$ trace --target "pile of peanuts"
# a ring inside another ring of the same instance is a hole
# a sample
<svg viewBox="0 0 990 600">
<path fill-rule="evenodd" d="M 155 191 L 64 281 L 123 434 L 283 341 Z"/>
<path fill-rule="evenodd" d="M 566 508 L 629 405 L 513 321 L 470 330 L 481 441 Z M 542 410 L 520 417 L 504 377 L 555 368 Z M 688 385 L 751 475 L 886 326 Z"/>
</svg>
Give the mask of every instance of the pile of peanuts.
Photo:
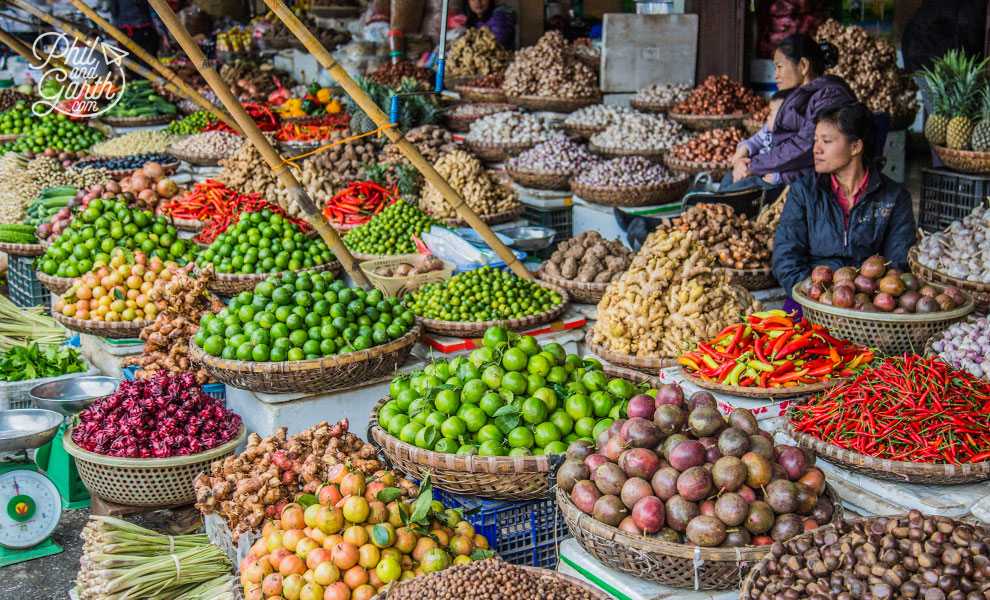
<svg viewBox="0 0 990 600">
<path fill-rule="evenodd" d="M 500 185 L 491 171 L 487 171 L 474 155 L 461 150 L 456 150 L 443 155 L 434 165 L 436 170 L 461 196 L 468 205 L 479 215 L 491 215 L 507 211 L 518 206 L 517 194 L 506 186 Z M 457 217 L 456 211 L 448 204 L 440 192 L 432 184 L 427 183 L 420 200 L 420 209 L 431 214 L 434 218 L 440 219 Z"/>
</svg>

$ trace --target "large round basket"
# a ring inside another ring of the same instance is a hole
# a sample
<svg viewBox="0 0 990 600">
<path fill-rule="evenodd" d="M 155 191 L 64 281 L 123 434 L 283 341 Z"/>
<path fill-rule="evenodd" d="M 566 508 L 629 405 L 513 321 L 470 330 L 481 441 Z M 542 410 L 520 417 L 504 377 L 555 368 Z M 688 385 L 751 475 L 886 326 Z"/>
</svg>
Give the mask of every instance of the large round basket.
<svg viewBox="0 0 990 600">
<path fill-rule="evenodd" d="M 474 322 L 448 321 L 417 316 L 417 321 L 421 323 L 426 331 L 436 334 L 464 338 L 474 338 L 481 337 L 489 327 L 500 326 L 508 330 L 518 332 L 527 330 L 551 322 L 565 312 L 571 298 L 565 289 L 545 282 L 541 287 L 551 289 L 559 293 L 562 299 L 557 305 L 548 310 L 532 315 L 515 319 Z"/>
<path fill-rule="evenodd" d="M 45 246 L 40 243 L 32 244 L 19 244 L 0 242 L 0 251 L 12 256 L 29 257 L 33 257 L 42 256 L 45 252 Z"/>
<path fill-rule="evenodd" d="M 787 387 L 764 388 L 753 386 L 735 386 L 707 381 L 688 371 L 682 365 L 678 365 L 682 376 L 693 384 L 703 388 L 724 394 L 740 397 L 763 399 L 779 399 L 810 396 L 819 392 L 825 391 L 841 383 L 843 379 L 833 379 L 823 382 L 812 384 Z"/>
<path fill-rule="evenodd" d="M 458 85 L 453 87 L 453 90 L 459 94 L 463 99 L 475 102 L 498 102 L 496 103 L 506 102 L 506 93 L 500 88 L 490 88 L 476 87 L 465 85 Z"/>
<path fill-rule="evenodd" d="M 568 135 L 581 137 L 586 140 L 590 138 L 594 135 L 602 132 L 608 127 L 601 125 L 595 125 L 591 126 L 585 125 L 577 125 L 569 124 L 565 121 L 562 126 L 564 130 Z"/>
<path fill-rule="evenodd" d="M 97 321 L 80 319 L 72 317 L 67 317 L 56 311 L 52 311 L 52 315 L 55 320 L 68 329 L 81 333 L 112 339 L 137 339 L 143 328 L 154 323 L 154 320 L 131 321 Z"/>
<path fill-rule="evenodd" d="M 653 375 L 659 373 L 661 369 L 677 365 L 676 358 L 660 358 L 635 356 L 614 352 L 594 342 L 592 329 L 588 329 L 585 338 L 585 345 L 592 354 L 610 363 Z"/>
<path fill-rule="evenodd" d="M 804 317 L 812 323 L 828 328 L 834 337 L 849 340 L 859 345 L 879 349 L 883 354 L 892 355 L 920 352 L 929 338 L 936 333 L 965 318 L 974 308 L 973 297 L 966 295 L 966 302 L 954 310 L 921 314 L 868 313 L 852 309 L 838 308 L 810 300 L 798 291 L 800 283 L 793 287 L 791 297 L 802 306 Z M 938 289 L 946 287 L 938 284 L 931 284 Z"/>
<path fill-rule="evenodd" d="M 4 144 L 18 140 L 23 134 L 18 133 L 13 134 L 6 134 L 0 135 L 0 144 Z"/>
<path fill-rule="evenodd" d="M 968 483 L 990 480 L 990 461 L 956 465 L 897 461 L 867 456 L 824 441 L 808 433 L 798 432 L 791 422 L 797 406 L 793 405 L 788 409 L 787 416 L 784 420 L 784 431 L 802 447 L 813 450 L 820 458 L 839 466 L 870 477 L 883 480 L 938 485 Z"/>
<path fill-rule="evenodd" d="M 704 172 L 710 173 L 714 179 L 720 179 L 732 170 L 732 164 L 729 162 L 702 162 L 686 160 L 676 157 L 668 152 L 664 158 L 664 162 L 667 167 L 673 170 L 693 175 Z"/>
<path fill-rule="evenodd" d="M 221 160 L 227 158 L 227 156 L 206 156 L 190 154 L 177 150 L 172 146 L 165 148 L 165 153 L 179 160 L 195 166 L 214 167 L 219 166 Z"/>
<path fill-rule="evenodd" d="M 476 107 L 478 113 L 470 114 L 446 115 L 445 119 L 448 129 L 457 132 L 468 132 L 472 123 L 480 118 L 502 112 L 517 111 L 518 107 L 512 104 L 501 102 L 486 102 L 470 105 Z"/>
<path fill-rule="evenodd" d="M 208 471 L 212 462 L 230 456 L 247 437 L 246 429 L 243 423 L 233 439 L 210 450 L 193 455 L 164 458 L 126 458 L 106 456 L 84 450 L 72 441 L 73 427 L 68 428 L 63 437 L 63 448 L 74 458 L 83 484 L 95 496 L 114 503 L 130 506 L 170 506 L 193 502 L 195 498 L 193 481 L 201 472 Z"/>
<path fill-rule="evenodd" d="M 937 145 L 931 146 L 940 160 L 950 169 L 966 173 L 977 174 L 985 174 L 990 173 L 990 152 L 980 152 L 964 150 L 957 150 Z"/>
<path fill-rule="evenodd" d="M 678 201 L 688 191 L 691 181 L 690 176 L 685 175 L 673 181 L 646 186 L 603 187 L 585 185 L 572 180 L 570 184 L 571 191 L 586 201 L 608 206 L 621 207 L 632 207 L 658 205 Z"/>
<path fill-rule="evenodd" d="M 220 296 L 231 297 L 245 291 L 251 291 L 259 283 L 272 276 L 281 276 L 285 271 L 269 273 L 246 274 L 217 273 L 215 279 L 208 284 L 208 289 Z M 336 276 L 342 271 L 342 265 L 338 260 L 334 260 L 314 267 L 294 271 L 298 273 L 307 273 L 311 272 L 318 273 L 329 271 Z"/>
<path fill-rule="evenodd" d="M 404 442 L 389 433 L 377 423 L 379 411 L 392 397 L 386 395 L 374 407 L 369 418 L 368 439 L 380 448 L 388 461 L 392 466 L 414 478 L 421 480 L 429 472 L 433 486 L 455 494 L 467 494 L 489 499 L 522 500 L 547 497 L 551 489 L 549 474 L 551 467 L 551 458 L 545 455 L 518 457 L 497 457 L 443 453 L 427 450 Z M 659 386 L 659 381 L 649 375 L 624 369 L 608 366 L 603 370 L 611 377 L 623 378 L 635 383 L 649 382 L 652 386 Z"/>
<path fill-rule="evenodd" d="M 753 135 L 760 131 L 765 125 L 764 122 L 757 119 L 751 118 L 747 118 L 743 120 L 742 125 L 748 134 Z"/>
<path fill-rule="evenodd" d="M 168 217 L 173 226 L 178 230 L 195 233 L 199 232 L 207 226 L 211 222 L 201 220 L 183 219 Z"/>
<path fill-rule="evenodd" d="M 296 393 L 313 394 L 353 388 L 381 377 L 390 375 L 405 362 L 420 335 L 421 327 L 417 324 L 401 337 L 381 345 L 348 353 L 308 360 L 275 362 L 257 362 L 228 360 L 208 355 L 190 339 L 189 352 L 190 360 L 201 363 L 209 375 L 216 381 L 239 388 L 264 393 Z"/>
<path fill-rule="evenodd" d="M 580 589 L 589 593 L 594 600 L 613 600 L 610 596 L 600 589 L 590 584 L 565 574 L 550 569 L 520 565 L 512 565 L 516 569 L 520 569 L 538 574 L 545 579 L 556 579 L 567 583 L 576 590 Z M 398 587 L 391 589 L 395 590 L 399 588 L 406 590 L 416 589 L 432 578 L 440 577 L 439 573 L 417 577 L 403 583 L 397 583 Z M 386 590 L 375 595 L 369 600 L 387 600 L 392 596 L 390 591 Z M 461 598 L 468 598 L 471 596 L 457 596 Z M 448 570 L 460 568 L 455 566 Z M 563 596 L 566 598 L 571 596 Z"/>
<path fill-rule="evenodd" d="M 479 215 L 482 221 L 489 225 L 493 225 L 515 221 L 521 216 L 525 209 L 525 205 L 520 204 L 506 211 L 501 212 L 488 215 Z M 457 217 L 443 219 L 448 227 L 464 227 L 468 226 L 468 222 Z"/>
<path fill-rule="evenodd" d="M 676 103 L 667 103 L 639 100 L 634 97 L 629 101 L 631 107 L 642 112 L 657 114 L 662 113 L 666 113 L 676 105 Z"/>
<path fill-rule="evenodd" d="M 768 267 L 757 269 L 738 269 L 722 268 L 732 276 L 732 282 L 739 285 L 748 290 L 753 291 L 767 289 L 777 286 L 778 282 L 772 273 L 772 269 Z"/>
<path fill-rule="evenodd" d="M 57 295 L 61 295 L 71 287 L 74 278 L 68 277 L 58 277 L 49 275 L 39 270 L 35 272 L 40 282 L 51 292 Z"/>
<path fill-rule="evenodd" d="M 919 262 L 917 247 L 912 247 L 908 254 L 908 261 L 912 273 L 922 280 L 956 287 L 965 293 L 973 297 L 975 304 L 975 310 L 982 313 L 990 313 L 990 283 L 976 282 L 953 277 L 924 265 Z"/>
<path fill-rule="evenodd" d="M 538 171 L 514 167 L 507 163 L 505 170 L 507 174 L 511 177 L 514 182 L 522 186 L 539 189 L 552 190 L 570 190 L 569 183 L 573 174 L 569 172 L 560 172 Z"/>
<path fill-rule="evenodd" d="M 749 117 L 752 113 L 738 113 L 722 115 L 700 115 L 680 113 L 672 111 L 667 111 L 667 116 L 690 130 L 699 131 L 703 131 L 734 126 L 741 126 L 744 120 Z"/>
<path fill-rule="evenodd" d="M 667 149 L 639 150 L 616 148 L 605 148 L 589 142 L 589 150 L 594 153 L 609 159 L 630 156 L 640 156 L 654 162 L 663 163 L 664 158 L 668 151 Z"/>
<path fill-rule="evenodd" d="M 471 141 L 466 142 L 469 149 L 480 159 L 485 162 L 498 163 L 505 162 L 509 158 L 527 150 L 535 146 L 537 142 L 517 143 L 490 143 Z"/>
<path fill-rule="evenodd" d="M 592 97 L 571 99 L 567 98 L 549 97 L 530 95 L 522 96 L 507 96 L 506 101 L 527 109 L 534 111 L 543 111 L 563 113 L 570 113 L 587 106 L 600 103 L 602 98 L 597 95 Z"/>
<path fill-rule="evenodd" d="M 563 489 L 556 488 L 556 502 L 571 533 L 582 548 L 604 565 L 645 580 L 676 588 L 706 590 L 724 590 L 737 588 L 743 576 L 769 553 L 770 546 L 751 546 L 736 548 L 706 548 L 664 541 L 640 535 L 633 535 L 603 523 L 582 512 Z M 841 519 L 842 511 L 840 499 L 831 486 L 826 485 L 825 494 L 833 505 L 833 522 Z"/>
<path fill-rule="evenodd" d="M 146 117 L 116 117 L 103 116 L 99 119 L 107 125 L 118 128 L 148 127 L 167 124 L 176 118 L 177 114 L 165 114 Z"/>
<path fill-rule="evenodd" d="M 572 301 L 587 304 L 597 304 L 601 299 L 610 283 L 583 282 L 566 279 L 560 276 L 552 275 L 546 272 L 544 268 L 547 262 L 542 262 L 538 272 L 539 279 L 551 284 L 562 288 L 566 290 L 570 296 Z"/>
</svg>

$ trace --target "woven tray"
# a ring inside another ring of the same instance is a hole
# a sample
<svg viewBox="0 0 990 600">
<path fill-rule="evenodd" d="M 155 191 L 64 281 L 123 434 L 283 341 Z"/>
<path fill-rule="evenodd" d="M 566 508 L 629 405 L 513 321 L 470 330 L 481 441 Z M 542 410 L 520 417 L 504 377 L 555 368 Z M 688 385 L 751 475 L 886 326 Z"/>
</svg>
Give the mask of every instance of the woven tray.
<svg viewBox="0 0 990 600">
<path fill-rule="evenodd" d="M 534 111 L 543 111 L 563 113 L 570 113 L 584 107 L 600 103 L 601 99 L 600 95 L 586 98 L 575 99 L 548 97 L 529 95 L 522 96 L 507 96 L 506 101 L 527 109 Z"/>
<path fill-rule="evenodd" d="M 606 126 L 590 126 L 570 125 L 565 121 L 562 126 L 564 131 L 568 134 L 574 136 L 578 136 L 586 140 L 598 133 L 603 132 L 606 128 Z"/>
<path fill-rule="evenodd" d="M 588 304 L 597 304 L 601 299 L 610 283 L 580 282 L 566 279 L 562 277 L 548 274 L 544 269 L 546 262 L 542 262 L 538 271 L 538 276 L 540 280 L 564 289 L 568 292 L 573 302 L 578 302 Z"/>
<path fill-rule="evenodd" d="M 759 269 L 739 269 L 721 268 L 732 276 L 732 282 L 741 286 L 747 290 L 753 291 L 766 289 L 774 287 L 778 285 L 777 279 L 773 276 L 771 267 Z"/>
<path fill-rule="evenodd" d="M 589 328 L 585 336 L 585 345 L 592 354 L 610 363 L 653 375 L 659 373 L 661 369 L 677 365 L 676 358 L 660 358 L 632 356 L 611 351 L 593 341 L 593 330 Z"/>
<path fill-rule="evenodd" d="M 594 153 L 609 159 L 630 156 L 640 156 L 654 162 L 663 164 L 663 160 L 668 151 L 667 149 L 657 149 L 650 151 L 610 148 L 604 148 L 589 142 L 589 150 Z"/>
<path fill-rule="evenodd" d="M 551 461 L 550 456 L 540 455 L 520 457 L 494 457 L 441 453 L 420 448 L 404 442 L 390 434 L 378 424 L 379 410 L 392 398 L 386 394 L 373 408 L 369 418 L 367 439 L 381 449 L 387 460 L 392 466 L 414 478 L 421 479 L 429 472 L 433 486 L 455 494 L 468 494 L 490 499 L 519 500 L 548 497 L 550 491 L 549 476 Z M 654 377 L 635 371 L 608 366 L 603 369 L 609 376 L 623 378 L 635 383 L 647 382 L 656 387 L 661 383 Z"/>
<path fill-rule="evenodd" d="M 514 182 L 522 186 L 536 189 L 555 190 L 570 190 L 569 182 L 573 174 L 568 172 L 557 172 L 537 171 L 526 169 L 515 168 L 507 164 L 505 168 L 506 173 L 512 178 Z"/>
<path fill-rule="evenodd" d="M 629 102 L 631 107 L 642 112 L 657 114 L 667 112 L 678 103 L 661 103 L 644 101 L 633 98 Z"/>
<path fill-rule="evenodd" d="M 166 148 L 164 153 L 188 164 L 196 166 L 201 166 L 214 167 L 219 166 L 220 161 L 229 156 L 218 156 L 206 157 L 193 155 L 184 153 L 175 149 L 171 146 Z"/>
<path fill-rule="evenodd" d="M 574 587 L 588 592 L 593 599 L 598 600 L 611 600 L 613 598 L 597 587 L 568 575 L 550 569 L 523 565 L 514 565 L 515 568 L 537 573 L 546 578 L 558 579 L 567 583 Z M 420 576 L 403 583 L 396 582 L 397 587 L 391 588 L 393 591 L 399 587 L 405 588 L 415 588 L 417 584 L 426 580 L 433 575 L 428 573 L 428 575 Z M 370 600 L 388 600 L 391 592 L 387 589 L 370 598 Z M 459 598 L 469 598 L 472 596 L 456 596 Z"/>
<path fill-rule="evenodd" d="M 706 590 L 727 590 L 739 587 L 742 577 L 770 552 L 770 546 L 751 546 L 736 548 L 706 548 L 664 541 L 644 536 L 633 535 L 598 521 L 578 509 L 564 490 L 556 488 L 556 502 L 571 533 L 582 548 L 604 565 L 645 580 L 676 588 Z M 835 490 L 826 484 L 825 494 L 833 506 L 833 522 L 842 518 L 841 502 Z"/>
<path fill-rule="evenodd" d="M 941 485 L 977 482 L 990 480 L 990 461 L 959 465 L 922 463 L 899 461 L 871 457 L 826 442 L 810 434 L 797 431 L 791 423 L 794 407 L 788 409 L 787 417 L 784 421 L 784 431 L 802 447 L 811 449 L 822 459 L 855 472 L 879 479 L 891 481 Z"/>
<path fill-rule="evenodd" d="M 488 88 L 476 87 L 464 85 L 453 86 L 453 91 L 457 92 L 463 99 L 475 102 L 506 102 L 506 93 L 499 88 Z"/>
<path fill-rule="evenodd" d="M 918 260 L 918 252 L 917 247 L 912 247 L 908 254 L 908 261 L 912 273 L 922 280 L 956 287 L 965 293 L 973 297 L 975 304 L 975 310 L 982 313 L 990 313 L 990 283 L 977 282 L 956 278 L 921 264 Z"/>
<path fill-rule="evenodd" d="M 177 230 L 197 233 L 206 227 L 211 222 L 208 221 L 172 218 L 166 215 L 172 224 Z"/>
<path fill-rule="evenodd" d="M 626 207 L 657 205 L 678 201 L 689 189 L 691 182 L 690 176 L 685 175 L 679 179 L 669 182 L 649 186 L 605 187 L 586 186 L 571 180 L 570 188 L 572 192 L 587 201 L 607 206 Z"/>
<path fill-rule="evenodd" d="M 561 302 L 550 309 L 537 314 L 515 319 L 472 322 L 446 321 L 417 316 L 417 321 L 421 323 L 426 331 L 436 334 L 464 338 L 474 338 L 481 337 L 489 327 L 500 326 L 511 331 L 521 332 L 551 322 L 565 312 L 570 300 L 569 294 L 564 289 L 549 283 L 545 283 L 541 286 L 553 290 L 561 294 Z"/>
<path fill-rule="evenodd" d="M 819 383 L 789 387 L 769 388 L 763 388 L 752 386 L 735 386 L 709 382 L 686 370 L 684 366 L 679 364 L 680 374 L 693 384 L 703 388 L 729 395 L 748 398 L 769 399 L 779 399 L 810 396 L 819 392 L 828 390 L 843 381 L 842 377 Z"/>
<path fill-rule="evenodd" d="M 33 257 L 42 256 L 45 252 L 45 246 L 40 243 L 32 244 L 17 244 L 0 242 L 0 251 L 12 256 Z"/>
<path fill-rule="evenodd" d="M 37 269 L 36 274 L 40 282 L 52 293 L 60 296 L 71 287 L 74 278 L 66 277 L 61 277 L 51 276 Z"/>
<path fill-rule="evenodd" d="M 900 355 L 908 352 L 913 353 L 921 351 L 929 338 L 936 333 L 963 319 L 973 310 L 975 305 L 972 296 L 966 295 L 966 304 L 953 310 L 922 314 L 869 313 L 856 310 L 839 308 L 810 300 L 798 291 L 800 282 L 793 287 L 791 297 L 802 306 L 804 316 L 809 322 L 826 327 L 834 337 L 848 340 L 858 345 L 874 348 L 887 355 Z M 931 284 L 939 290 L 945 286 L 938 284 Z"/>
<path fill-rule="evenodd" d="M 100 120 L 107 125 L 114 127 L 124 128 L 139 127 L 146 127 L 166 124 L 177 118 L 177 114 L 168 114 L 164 115 L 159 115 L 148 117 L 115 117 L 101 116 Z"/>
<path fill-rule="evenodd" d="M 315 359 L 264 363 L 246 361 L 228 360 L 208 355 L 190 339 L 189 352 L 190 360 L 201 363 L 209 375 L 216 381 L 239 388 L 264 393 L 293 393 L 314 394 L 354 388 L 380 377 L 392 374 L 404 363 L 420 335 L 421 328 L 417 323 L 404 336 L 381 345 L 362 350 Z"/>
<path fill-rule="evenodd" d="M 6 134 L 0 135 L 0 144 L 4 144 L 18 140 L 23 134 L 17 133 L 15 134 Z"/>
<path fill-rule="evenodd" d="M 691 130 L 698 131 L 703 131 L 734 126 L 741 126 L 744 120 L 752 115 L 752 113 L 738 113 L 722 115 L 697 115 L 680 113 L 668 111 L 667 116 Z"/>
<path fill-rule="evenodd" d="M 494 112 L 483 111 L 478 114 L 462 115 L 445 115 L 445 122 L 451 131 L 460 132 L 468 132 L 470 128 L 471 123 L 481 118 L 502 112 L 517 111 L 518 107 L 512 104 L 501 102 L 486 102 L 477 104 L 481 105 L 496 106 L 501 109 Z"/>
<path fill-rule="evenodd" d="M 252 291 L 257 284 L 272 276 L 280 276 L 287 271 L 253 274 L 237 274 L 217 273 L 215 279 L 208 284 L 207 288 L 218 295 L 226 297 L 231 297 L 245 291 Z M 296 270 L 295 273 L 313 272 L 318 273 L 329 271 L 333 273 L 336 278 L 342 270 L 342 265 L 337 259 L 318 266 Z"/>
<path fill-rule="evenodd" d="M 690 174 L 692 175 L 704 172 L 710 173 L 714 179 L 719 180 L 732 170 L 732 164 L 729 162 L 703 162 L 691 161 L 678 158 L 669 153 L 664 158 L 664 162 L 666 166 L 673 170 Z"/>
<path fill-rule="evenodd" d="M 86 320 L 65 316 L 53 309 L 52 316 L 55 320 L 68 329 L 90 335 L 112 339 L 139 339 L 141 329 L 155 322 L 153 320 L 131 321 L 132 322 L 120 321 L 114 322 Z"/>
<path fill-rule="evenodd" d="M 488 143 L 469 141 L 465 141 L 468 148 L 480 159 L 485 162 L 498 163 L 505 162 L 509 158 L 527 150 L 535 146 L 538 142 L 526 143 Z"/>
<path fill-rule="evenodd" d="M 743 128 L 745 129 L 748 134 L 753 135 L 760 131 L 766 124 L 762 121 L 756 119 L 750 118 L 744 118 L 742 124 Z"/>
<path fill-rule="evenodd" d="M 479 215 L 482 221 L 489 225 L 494 225 L 514 221 L 522 215 L 525 209 L 525 205 L 519 204 L 517 206 L 506 211 L 489 215 Z M 444 219 L 446 227 L 466 227 L 470 225 L 464 220 L 456 217 Z"/>
<path fill-rule="evenodd" d="M 966 173 L 977 174 L 985 174 L 990 173 L 990 152 L 980 152 L 950 149 L 944 146 L 932 145 L 932 147 L 939 159 L 950 169 Z"/>
</svg>

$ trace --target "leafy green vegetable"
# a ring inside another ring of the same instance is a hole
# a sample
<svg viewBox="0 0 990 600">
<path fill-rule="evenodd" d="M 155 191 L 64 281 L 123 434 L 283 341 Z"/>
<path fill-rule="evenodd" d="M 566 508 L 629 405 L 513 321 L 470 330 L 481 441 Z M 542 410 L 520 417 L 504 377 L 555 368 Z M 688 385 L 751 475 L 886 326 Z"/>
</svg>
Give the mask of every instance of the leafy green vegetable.
<svg viewBox="0 0 990 600">
<path fill-rule="evenodd" d="M 80 373 L 87 371 L 87 365 L 79 356 L 76 350 L 71 348 L 58 348 L 54 346 L 48 346 L 42 350 L 36 342 L 27 347 L 21 346 L 12 347 L 0 357 L 0 380 L 11 382 L 58 376 L 73 373 Z"/>
</svg>

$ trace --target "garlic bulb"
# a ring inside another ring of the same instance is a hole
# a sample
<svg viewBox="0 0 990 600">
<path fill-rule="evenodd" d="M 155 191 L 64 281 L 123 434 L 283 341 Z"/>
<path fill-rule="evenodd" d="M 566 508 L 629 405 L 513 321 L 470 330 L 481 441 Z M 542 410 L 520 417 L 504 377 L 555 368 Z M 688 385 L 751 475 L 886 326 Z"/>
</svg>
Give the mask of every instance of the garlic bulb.
<svg viewBox="0 0 990 600">
<path fill-rule="evenodd" d="M 990 283 L 990 210 L 981 205 L 977 207 L 961 221 L 953 221 L 946 230 L 925 236 L 918 245 L 918 260 L 923 265 L 942 272 L 949 276 L 975 282 Z"/>
</svg>

